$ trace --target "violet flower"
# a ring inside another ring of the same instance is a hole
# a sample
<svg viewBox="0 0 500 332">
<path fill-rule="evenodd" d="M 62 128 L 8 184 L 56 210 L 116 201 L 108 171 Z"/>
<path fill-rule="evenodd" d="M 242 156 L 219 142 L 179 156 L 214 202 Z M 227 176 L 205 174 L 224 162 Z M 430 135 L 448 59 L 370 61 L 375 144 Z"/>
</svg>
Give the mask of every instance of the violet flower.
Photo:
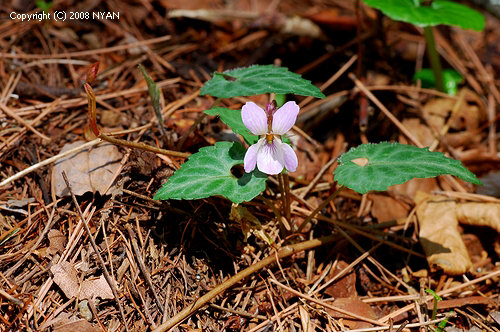
<svg viewBox="0 0 500 332">
<path fill-rule="evenodd" d="M 299 107 L 295 102 L 291 101 L 284 104 L 281 108 L 277 109 L 275 102 L 268 104 L 265 111 L 254 103 L 248 101 L 242 108 L 242 120 L 245 126 L 255 135 L 261 136 L 257 143 L 250 146 L 245 155 L 244 160 L 244 170 L 248 173 L 254 170 L 256 166 L 262 172 L 271 175 L 280 174 L 285 167 L 289 172 L 294 172 L 298 165 L 298 159 L 293 149 L 287 144 L 282 142 L 280 137 L 289 131 L 295 123 L 299 111 Z"/>
</svg>

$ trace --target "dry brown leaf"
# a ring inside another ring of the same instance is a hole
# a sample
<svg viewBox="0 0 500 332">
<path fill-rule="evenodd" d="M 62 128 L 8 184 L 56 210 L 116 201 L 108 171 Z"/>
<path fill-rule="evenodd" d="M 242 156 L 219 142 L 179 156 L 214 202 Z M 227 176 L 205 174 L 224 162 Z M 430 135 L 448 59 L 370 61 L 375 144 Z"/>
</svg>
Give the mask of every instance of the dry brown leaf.
<svg viewBox="0 0 500 332">
<path fill-rule="evenodd" d="M 68 298 L 76 297 L 80 299 L 89 299 L 97 297 L 104 299 L 109 299 L 113 298 L 113 294 L 105 279 L 102 275 L 99 278 L 90 280 L 84 280 L 80 287 L 77 271 L 70 262 L 63 261 L 63 262 L 56 264 L 51 267 L 51 271 L 54 275 L 53 280 L 61 289 Z"/>
<path fill-rule="evenodd" d="M 368 198 L 373 201 L 373 205 L 371 211 L 372 216 L 377 219 L 378 222 L 383 222 L 392 220 L 396 220 L 402 218 L 407 217 L 411 207 L 400 200 L 398 200 L 390 196 L 378 194 L 369 194 Z"/>
<path fill-rule="evenodd" d="M 331 304 L 336 307 L 360 316 L 374 320 L 378 319 L 378 318 L 373 309 L 366 303 L 362 302 L 359 298 L 355 297 L 351 297 L 347 298 L 338 298 Z M 343 318 L 344 324 L 352 329 L 367 328 L 373 326 L 370 323 L 362 321 L 352 319 L 351 317 L 338 312 L 327 308 L 327 312 L 334 318 Z"/>
<path fill-rule="evenodd" d="M 49 244 L 49 252 L 52 254 L 59 253 L 57 252 L 61 253 L 64 251 L 66 244 L 66 236 L 60 231 L 56 229 L 51 229 L 48 234 Z"/>
<path fill-rule="evenodd" d="M 431 146 L 434 140 L 434 136 L 433 133 L 429 127 L 421 123 L 420 119 L 416 118 L 403 119 L 402 123 L 408 130 L 412 134 L 425 146 Z M 405 141 L 400 143 L 407 143 L 406 137 L 401 135 L 401 137 Z"/>
<path fill-rule="evenodd" d="M 98 279 L 85 280 L 82 282 L 79 297 L 81 299 L 91 299 L 96 297 L 100 297 L 102 299 L 110 299 L 114 298 L 112 291 L 104 276 L 102 274 Z"/>
<path fill-rule="evenodd" d="M 54 327 L 52 331 L 57 332 L 76 332 L 74 331 L 83 332 L 98 332 L 102 330 L 97 326 L 95 326 L 88 322 L 88 321 L 84 319 L 80 319 L 76 321 L 71 321 Z"/>
<path fill-rule="evenodd" d="M 406 195 L 409 199 L 415 200 L 415 196 L 418 191 L 429 192 L 440 189 L 436 178 L 414 178 L 402 184 L 397 185 L 389 187 L 389 191 L 397 195 Z"/>
<path fill-rule="evenodd" d="M 456 203 L 444 197 L 432 195 L 422 192 L 418 192 L 415 199 L 417 206 L 416 212 L 420 228 L 419 237 L 427 257 L 428 262 L 431 268 L 437 266 L 442 269 L 445 273 L 453 275 L 463 274 L 469 270 L 472 266 L 468 253 L 457 227 L 458 223 L 456 215 Z"/>
<path fill-rule="evenodd" d="M 75 195 L 81 195 L 87 192 L 97 192 L 104 194 L 107 187 L 113 179 L 114 174 L 120 166 L 120 162 L 122 155 L 114 145 L 106 143 L 93 148 L 80 151 L 56 162 L 52 172 L 52 185 L 57 196 L 68 196 L 69 192 L 61 173 L 65 171 L 67 175 L 72 189 Z M 78 141 L 73 143 L 65 145 L 61 151 L 64 152 L 73 149 L 85 143 L 82 141 Z M 121 193 L 121 189 L 113 185 L 106 194 L 117 194 Z"/>
<path fill-rule="evenodd" d="M 498 232 L 500 232 L 500 204 L 492 203 L 480 203 L 473 202 L 469 203 L 465 203 L 457 204 L 457 208 L 456 213 L 458 221 L 465 224 L 476 226 L 486 226 L 490 227 L 494 229 Z"/>
<path fill-rule="evenodd" d="M 66 297 L 70 299 L 77 296 L 79 291 L 79 285 L 77 271 L 70 262 L 62 261 L 64 262 L 58 263 L 53 265 L 50 269 L 53 274 L 53 281 L 59 286 L 66 296 Z"/>
<path fill-rule="evenodd" d="M 357 296 L 356 285 L 356 275 L 353 270 L 351 271 L 332 284 L 326 288 L 324 292 L 332 297 L 337 298 L 343 298 Z M 330 280 L 349 265 L 343 261 L 339 261 L 335 268 L 330 271 L 329 276 L 324 280 L 326 281 Z"/>
</svg>

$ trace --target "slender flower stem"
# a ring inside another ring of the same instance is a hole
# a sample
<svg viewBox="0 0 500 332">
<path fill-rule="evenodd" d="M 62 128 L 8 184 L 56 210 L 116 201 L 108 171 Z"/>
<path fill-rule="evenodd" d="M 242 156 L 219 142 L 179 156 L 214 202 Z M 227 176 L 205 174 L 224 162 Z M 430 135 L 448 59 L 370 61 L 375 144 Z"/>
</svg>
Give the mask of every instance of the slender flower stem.
<svg viewBox="0 0 500 332">
<path fill-rule="evenodd" d="M 324 201 L 312 212 L 306 218 L 302 223 L 297 230 L 297 233 L 302 231 L 302 230 L 316 215 L 318 213 L 327 206 L 327 204 L 336 197 L 337 197 L 342 190 L 345 189 L 345 186 L 341 185 L 342 186 L 338 187 L 336 191 L 332 194 Z"/>
<path fill-rule="evenodd" d="M 282 206 L 282 213 L 285 217 L 289 222 L 289 219 L 286 212 L 287 208 L 286 209 L 287 202 L 285 188 L 284 181 L 284 177 L 283 173 L 279 173 L 281 174 L 278 174 L 279 188 L 281 194 Z"/>
<path fill-rule="evenodd" d="M 283 182 L 285 197 L 285 209 L 284 207 L 286 219 L 290 222 L 291 222 L 291 207 L 290 192 L 289 177 L 288 173 L 282 173 L 283 177 Z"/>
<path fill-rule="evenodd" d="M 177 157 L 186 158 L 190 156 L 190 153 L 183 153 L 183 152 L 167 150 L 147 145 L 143 143 L 137 142 L 132 142 L 125 140 L 119 139 L 112 137 L 100 132 L 97 125 L 96 120 L 96 101 L 95 94 L 90 84 L 86 83 L 85 82 L 84 87 L 88 100 L 88 112 L 90 124 L 93 133 L 99 138 L 114 144 L 120 145 L 131 148 L 135 148 L 165 155 Z"/>
<path fill-rule="evenodd" d="M 435 82 L 436 87 L 439 91 L 444 92 L 444 83 L 443 79 L 442 68 L 439 55 L 436 49 L 435 40 L 433 32 L 432 27 L 428 26 L 424 28 L 424 36 L 426 41 L 428 57 L 434 74 Z"/>
</svg>

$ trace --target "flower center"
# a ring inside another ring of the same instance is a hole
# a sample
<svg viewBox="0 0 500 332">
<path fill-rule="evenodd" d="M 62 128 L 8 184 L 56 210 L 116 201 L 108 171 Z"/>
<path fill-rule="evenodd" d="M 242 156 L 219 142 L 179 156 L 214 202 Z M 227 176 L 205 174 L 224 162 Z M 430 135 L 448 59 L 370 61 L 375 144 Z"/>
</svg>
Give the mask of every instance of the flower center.
<svg viewBox="0 0 500 332">
<path fill-rule="evenodd" d="M 274 135 L 270 133 L 266 134 L 266 141 L 268 144 L 272 144 L 273 143 Z"/>
</svg>

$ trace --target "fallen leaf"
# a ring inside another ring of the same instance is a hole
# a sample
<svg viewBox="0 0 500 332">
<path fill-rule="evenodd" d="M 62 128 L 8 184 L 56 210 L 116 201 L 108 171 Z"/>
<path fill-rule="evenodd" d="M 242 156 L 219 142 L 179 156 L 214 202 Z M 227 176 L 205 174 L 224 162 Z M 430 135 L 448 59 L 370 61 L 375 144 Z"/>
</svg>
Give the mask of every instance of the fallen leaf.
<svg viewBox="0 0 500 332">
<path fill-rule="evenodd" d="M 500 232 L 500 204 L 494 203 L 483 203 L 472 202 L 466 203 L 457 204 L 457 208 L 456 212 L 458 221 L 462 223 L 475 226 L 486 226 L 490 227 L 494 229 L 498 232 Z"/>
<path fill-rule="evenodd" d="M 378 319 L 378 318 L 371 306 L 366 303 L 362 302 L 359 298 L 355 297 L 351 297 L 347 298 L 338 298 L 331 304 L 338 308 L 360 316 L 374 320 Z M 345 325 L 352 329 L 358 329 L 372 327 L 372 324 L 363 321 L 355 320 L 348 316 L 331 309 L 326 308 L 327 312 L 333 317 L 338 319 L 342 318 Z"/>
<path fill-rule="evenodd" d="M 469 256 L 457 227 L 458 223 L 456 212 L 456 203 L 445 197 L 432 195 L 422 192 L 418 192 L 415 199 L 417 206 L 416 212 L 420 228 L 419 236 L 421 244 L 426 254 L 429 265 L 433 268 L 437 266 L 442 269 L 445 273 L 453 275 L 463 274 L 469 270 L 472 266 Z"/>
<path fill-rule="evenodd" d="M 374 218 L 376 218 L 379 223 L 392 220 L 396 220 L 407 217 L 410 210 L 410 206 L 406 204 L 401 200 L 396 199 L 390 196 L 378 194 L 369 194 L 368 197 L 374 203 L 371 209 L 371 213 Z"/>
<path fill-rule="evenodd" d="M 81 285 L 79 296 L 80 299 L 91 299 L 96 297 L 100 297 L 102 299 L 110 299 L 114 298 L 112 291 L 104 276 L 102 274 L 99 278 L 95 279 L 88 280 L 84 280 Z"/>
<path fill-rule="evenodd" d="M 106 193 L 104 192 L 112 180 L 115 173 L 120 166 L 122 155 L 114 145 L 106 143 L 90 149 L 86 149 L 64 158 L 55 163 L 52 173 L 52 185 L 57 196 L 68 196 L 69 192 L 61 173 L 65 170 L 72 189 L 75 195 L 81 195 L 87 192 L 98 192 L 102 194 L 121 194 L 121 189 L 113 185 Z M 61 153 L 70 150 L 84 144 L 82 140 L 66 145 L 62 148 Z"/>
<path fill-rule="evenodd" d="M 428 126 L 421 123 L 420 119 L 416 118 L 407 118 L 402 121 L 403 126 L 412 134 L 425 146 L 431 146 L 434 140 L 434 136 L 432 130 Z M 408 144 L 409 143 L 405 136 L 400 135 L 400 142 Z"/>
<path fill-rule="evenodd" d="M 49 252 L 50 254 L 61 253 L 64 251 L 66 244 L 66 236 L 60 231 L 56 229 L 51 229 L 48 234 L 49 244 Z"/>
<path fill-rule="evenodd" d="M 74 331 L 83 332 L 97 332 L 101 331 L 100 327 L 96 326 L 93 325 L 86 320 L 84 319 L 80 319 L 76 321 L 72 321 L 56 326 L 54 326 L 52 330 L 54 332 L 76 332 Z"/>
<path fill-rule="evenodd" d="M 80 299 L 91 299 L 97 297 L 104 299 L 113 299 L 113 294 L 103 275 L 96 279 L 84 280 L 80 285 L 77 272 L 73 265 L 69 262 L 64 261 L 60 263 L 55 264 L 51 267 L 51 271 L 54 275 L 53 280 L 61 289 L 69 300 L 74 297 Z"/>
<path fill-rule="evenodd" d="M 448 309 L 452 308 L 461 307 L 467 305 L 483 304 L 486 305 L 494 305 L 494 300 L 486 297 L 480 296 L 471 296 L 462 298 L 455 299 L 443 300 L 438 302 L 438 310 Z M 433 306 L 433 300 L 427 303 L 428 310 L 432 310 Z"/>
<path fill-rule="evenodd" d="M 77 296 L 79 291 L 79 285 L 77 271 L 70 262 L 65 261 L 53 265 L 50 269 L 53 274 L 53 281 L 59 286 L 66 296 L 66 297 L 70 299 Z"/>
<path fill-rule="evenodd" d="M 336 281 L 326 288 L 324 292 L 329 295 L 335 298 L 343 298 L 352 297 L 357 295 L 356 288 L 356 276 L 353 270 Z M 326 281 L 330 280 L 349 265 L 343 261 L 339 261 L 335 268 L 330 271 L 329 276 L 324 280 Z"/>
</svg>

